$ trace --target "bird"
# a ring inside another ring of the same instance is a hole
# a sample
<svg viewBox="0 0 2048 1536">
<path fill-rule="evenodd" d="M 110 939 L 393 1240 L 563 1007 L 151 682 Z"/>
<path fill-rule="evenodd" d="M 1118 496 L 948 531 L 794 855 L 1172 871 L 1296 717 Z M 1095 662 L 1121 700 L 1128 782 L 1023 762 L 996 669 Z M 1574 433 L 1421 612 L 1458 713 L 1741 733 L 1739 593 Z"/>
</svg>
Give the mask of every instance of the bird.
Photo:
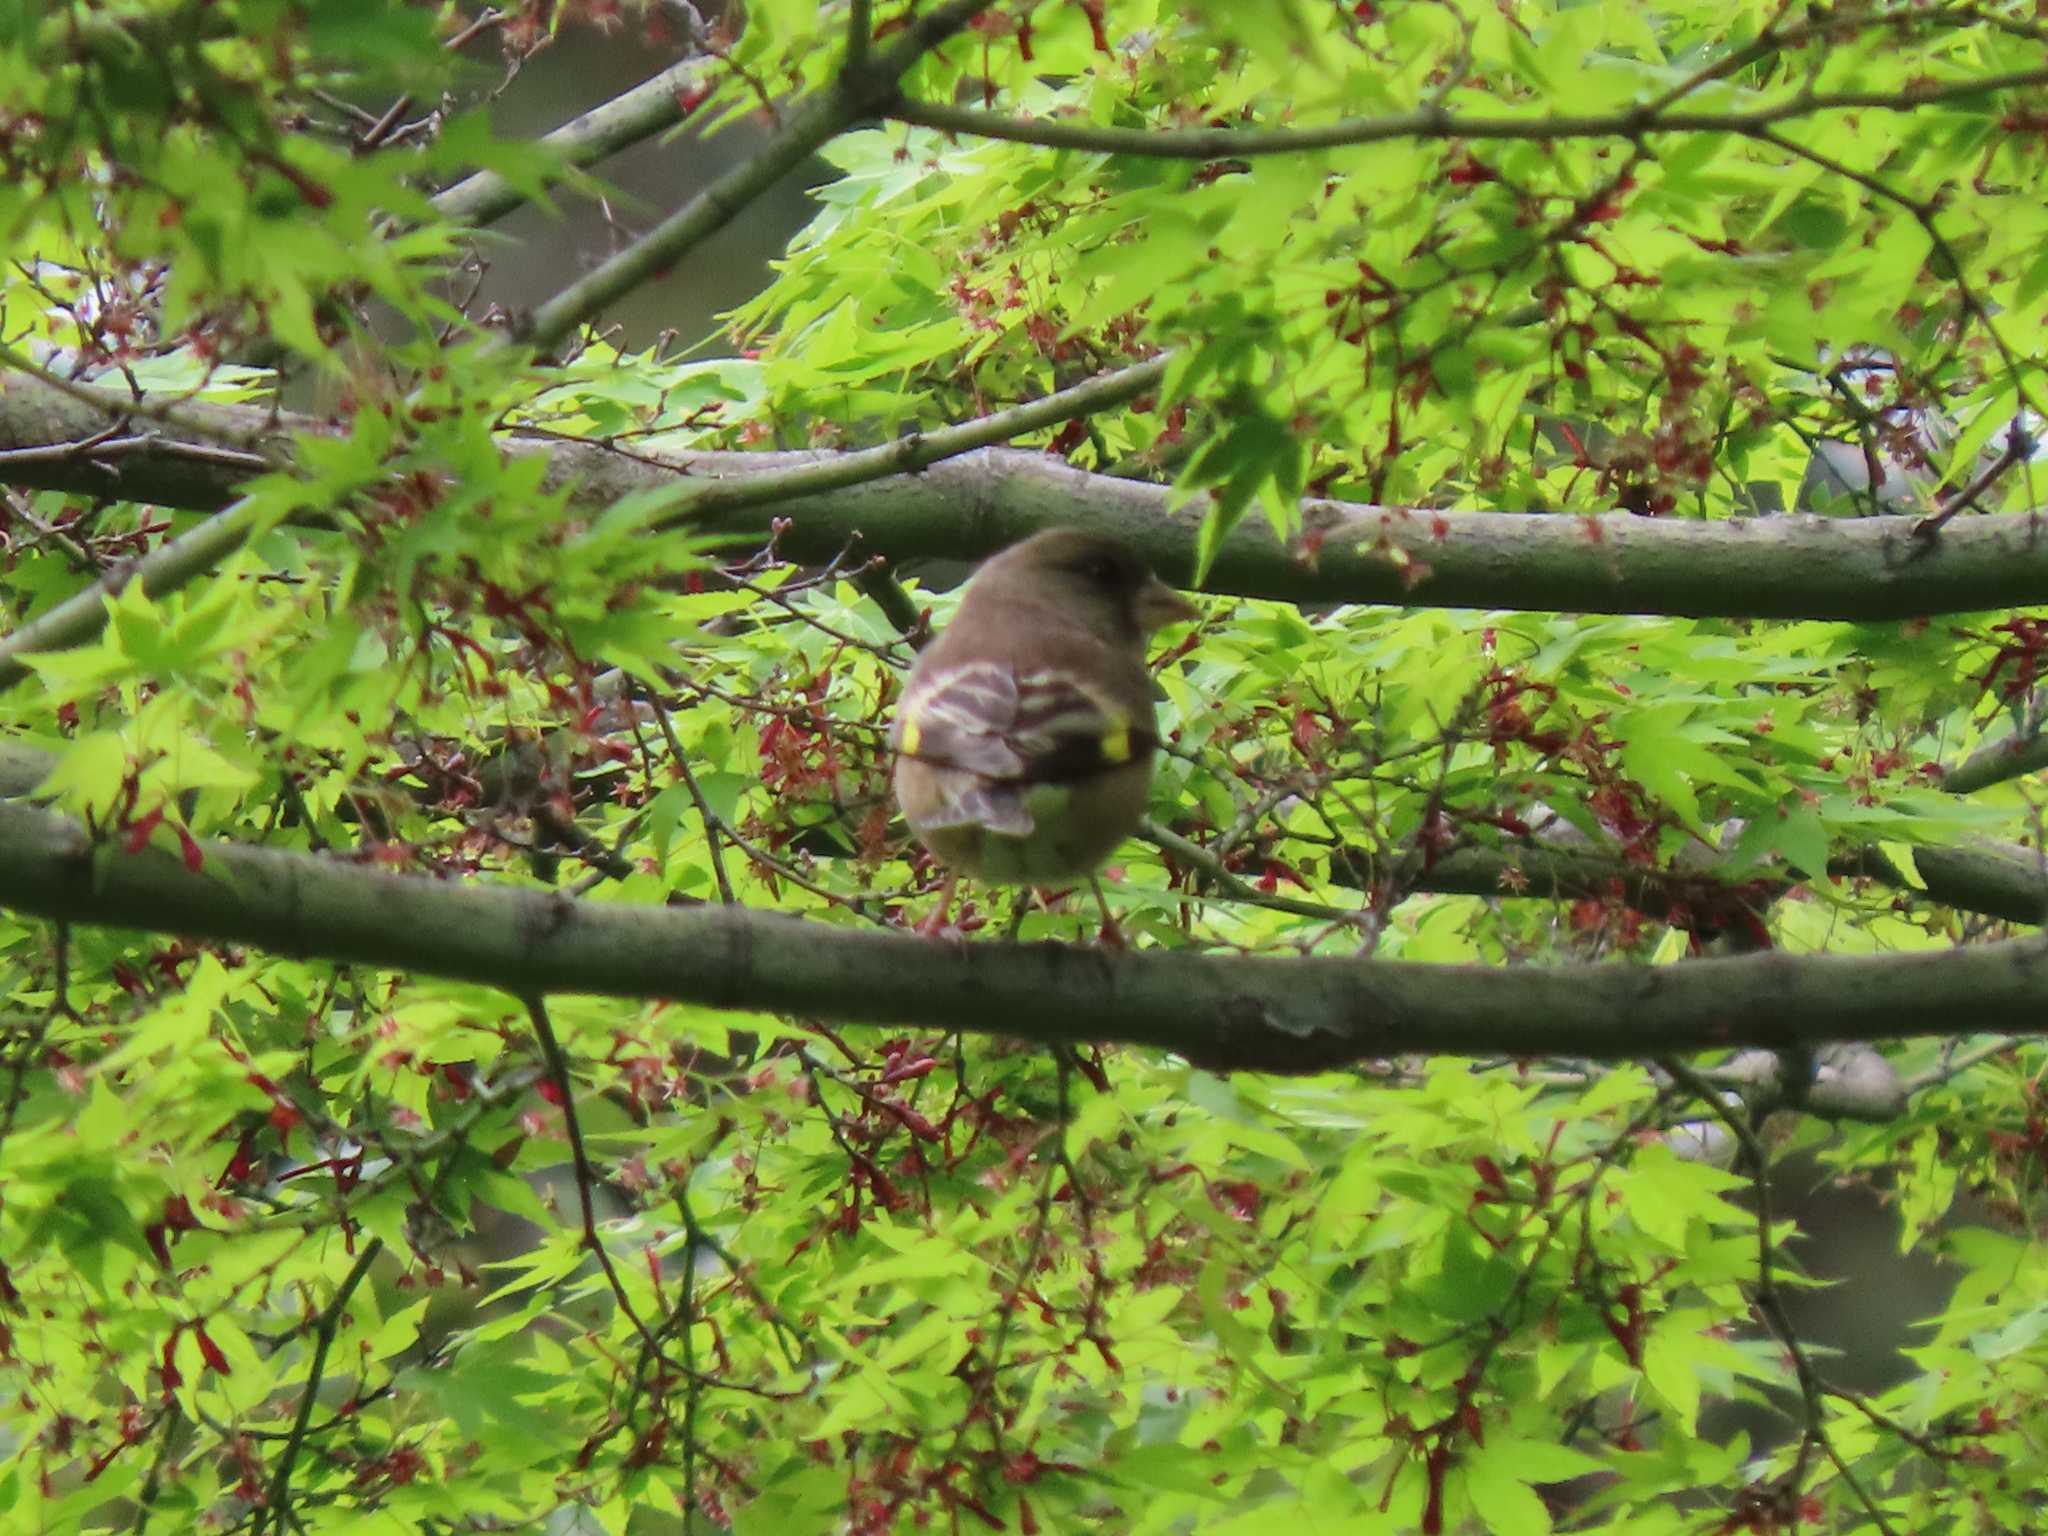
<svg viewBox="0 0 2048 1536">
<path fill-rule="evenodd" d="M 1155 629 L 1200 617 L 1193 605 L 1156 577 L 1140 554 L 1112 536 L 1065 527 L 1039 533 L 990 557 L 971 577 L 950 625 L 917 656 L 892 724 L 894 794 L 914 835 L 947 870 L 937 910 L 919 929 L 940 932 L 958 879 L 964 875 L 1000 884 L 1044 885 L 1086 876 L 1102 912 L 1105 941 L 1119 941 L 1094 873 L 1145 815 L 1158 736 L 1145 644 Z"/>
</svg>

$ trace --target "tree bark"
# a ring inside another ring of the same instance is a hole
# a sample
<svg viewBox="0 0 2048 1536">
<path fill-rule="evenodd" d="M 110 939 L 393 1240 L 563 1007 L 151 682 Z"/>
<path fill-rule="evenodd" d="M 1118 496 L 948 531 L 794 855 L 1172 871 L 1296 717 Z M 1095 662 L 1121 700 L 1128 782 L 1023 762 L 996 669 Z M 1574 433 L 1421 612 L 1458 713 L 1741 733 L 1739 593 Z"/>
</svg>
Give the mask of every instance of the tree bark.
<svg viewBox="0 0 2048 1536">
<path fill-rule="evenodd" d="M 1310 499 L 1302 505 L 1302 536 L 1284 546 L 1258 518 L 1246 518 L 1223 544 L 1206 585 L 1213 592 L 1308 603 L 1372 603 L 1488 609 L 1882 621 L 2048 603 L 2048 537 L 2034 514 L 1961 518 L 1930 538 L 1915 534 L 1916 519 L 1774 516 L 1722 522 L 1508 513 L 1447 513 Z M 1174 512 L 1169 488 L 1074 469 L 1041 453 L 985 447 L 913 472 L 720 510 L 713 502 L 692 517 L 696 525 L 756 543 L 786 520 L 779 547 L 796 560 L 826 561 L 856 539 L 899 562 L 931 558 L 974 561 L 1049 525 L 1092 527 L 1128 539 L 1171 581 L 1192 579 L 1200 517 L 1193 508 Z M 123 412 L 122 397 L 107 391 L 103 410 L 19 375 L 0 376 L 0 482 L 211 511 L 230 504 L 253 471 L 247 455 L 163 429 L 134 433 L 116 456 L 91 444 Z M 816 465 L 825 454 L 705 453 L 662 459 L 588 443 L 506 436 L 507 453 L 546 455 L 551 485 L 570 485 L 579 503 L 594 507 L 684 478 L 736 482 Z M 225 442 L 339 429 L 330 424 L 238 406 L 181 405 L 181 423 L 216 426 Z"/>
<path fill-rule="evenodd" d="M 1797 956 L 1769 953 L 1654 967 L 1620 964 L 1498 968 L 1320 957 L 1279 959 L 1150 951 L 1119 953 L 1054 944 L 952 943 L 723 907 L 663 908 L 578 901 L 544 891 L 397 876 L 314 855 L 210 843 L 196 873 L 178 856 L 152 847 L 130 856 L 58 814 L 0 804 L 0 904 L 48 918 L 246 944 L 281 954 L 464 979 L 520 993 L 564 992 L 672 1000 L 720 1010 L 784 1013 L 854 1023 L 1005 1033 L 1043 1042 L 1118 1041 L 1168 1049 L 1213 1069 L 1311 1072 L 1369 1058 L 1420 1052 L 1644 1058 L 1745 1044 L 1776 1048 L 1989 1030 L 2037 1031 L 2048 1014 L 2048 948 L 2035 939 L 1891 956 Z"/>
</svg>

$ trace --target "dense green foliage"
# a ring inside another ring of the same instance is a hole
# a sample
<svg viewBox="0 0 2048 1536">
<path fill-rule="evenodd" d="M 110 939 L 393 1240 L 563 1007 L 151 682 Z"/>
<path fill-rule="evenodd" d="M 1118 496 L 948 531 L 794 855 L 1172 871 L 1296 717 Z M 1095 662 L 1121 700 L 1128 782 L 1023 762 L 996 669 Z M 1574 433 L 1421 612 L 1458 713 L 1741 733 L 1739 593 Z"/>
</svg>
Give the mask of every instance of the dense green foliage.
<svg viewBox="0 0 2048 1536">
<path fill-rule="evenodd" d="M 1071 516 L 1088 522 L 1133 478 L 1175 485 L 1206 618 L 1166 640 L 1154 837 L 1126 846 L 1108 895 L 1131 947 L 1417 961 L 1678 965 L 1714 948 L 1887 957 L 1997 941 L 2039 896 L 2037 786 L 2013 776 L 1955 794 L 1945 775 L 1988 739 L 2036 731 L 2044 622 L 2027 614 L 1937 614 L 1907 624 L 1725 619 L 1710 583 L 1685 617 L 1521 612 L 1510 567 L 1491 609 L 1304 608 L 1234 596 L 1229 535 L 1303 533 L 1303 496 L 1408 507 L 1444 542 L 1480 514 L 1655 516 L 1720 524 L 1733 542 L 1792 504 L 1818 438 L 1893 464 L 1887 504 L 1936 518 L 1974 480 L 1976 514 L 2033 517 L 2031 466 L 1988 475 L 2010 421 L 2038 407 L 2048 265 L 2048 30 L 2021 4 L 1784 9 L 1755 1 L 998 5 L 818 135 L 836 176 L 762 295 L 689 360 L 583 336 L 536 359 L 518 323 L 463 311 L 475 243 L 429 193 L 480 168 L 537 197 L 572 170 L 495 135 L 452 37 L 471 18 L 397 0 L 130 0 L 106 6 L 0 5 L 0 420 L 13 446 L 68 388 L 104 428 L 1 458 L 0 651 L 0 786 L 87 826 L 100 871 L 162 853 L 205 875 L 219 840 L 643 908 L 718 902 L 876 932 L 916 921 L 939 884 L 888 805 L 886 726 L 918 630 L 893 623 L 886 520 L 837 561 L 785 562 L 778 536 L 708 538 L 673 495 L 598 499 L 549 470 L 557 437 L 653 456 L 887 443 L 1171 352 L 1160 388 L 1023 439 L 1076 467 Z M 3 911 L 0 941 L 0 1526 L 25 1531 L 1263 1531 L 1273 1529 L 1961 1532 L 2041 1527 L 2048 1281 L 2036 1240 L 2048 1150 L 2035 1041 L 1957 1032 L 1886 1048 L 1905 1105 L 1853 1126 L 1799 1113 L 1800 1055 L 1732 1092 L 1727 1059 L 1594 1065 L 1531 1045 L 1488 1061 L 1401 1055 L 1315 1076 L 1215 1075 L 1161 1052 L 921 1034 L 661 1001 L 549 997 L 335 961 L 313 931 L 274 951 Z M 1882 1393 L 1843 1390 L 1786 1321 L 1797 1272 L 1763 1165 L 1791 1151 L 1894 1202 L 1901 1246 L 1941 1255 L 1956 1286 Z M 910 32 L 903 7 L 766 0 L 710 27 L 693 122 L 790 126 Z M 966 894 L 963 943 L 1096 940 L 1087 892 Z M 89 596 L 102 572 L 196 529 L 246 530 L 158 591 Z M 491 32 L 514 55 L 595 12 L 637 47 L 675 13 L 529 7 Z M 1286 133 L 1347 121 L 1352 142 L 1140 153 L 1115 133 Z M 1929 857 L 1990 841 L 2016 899 L 1944 895 Z M 1053 147 L 907 122 L 959 100 L 1012 138 L 1112 135 Z M 91 633 L 60 648 L 20 640 L 82 592 Z M 1900 582 L 1942 558 L 1933 530 L 1901 534 Z M 326 428 L 275 434 L 262 408 L 312 403 Z M 950 580 L 910 593 L 943 624 Z"/>
</svg>

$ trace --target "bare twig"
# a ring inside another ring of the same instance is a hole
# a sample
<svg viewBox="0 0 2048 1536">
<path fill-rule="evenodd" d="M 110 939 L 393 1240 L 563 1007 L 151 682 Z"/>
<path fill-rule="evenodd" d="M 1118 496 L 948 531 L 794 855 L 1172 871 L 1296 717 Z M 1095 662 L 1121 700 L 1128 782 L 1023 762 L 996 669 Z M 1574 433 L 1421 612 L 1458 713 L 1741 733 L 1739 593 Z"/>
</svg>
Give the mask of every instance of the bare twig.
<svg viewBox="0 0 2048 1536">
<path fill-rule="evenodd" d="M 652 1357 L 687 1380 L 776 1400 L 802 1395 L 795 1392 L 785 1393 L 731 1381 L 694 1370 L 667 1353 L 661 1335 L 647 1325 L 631 1301 L 609 1251 L 598 1232 L 592 1191 L 598 1178 L 583 1137 L 566 1059 L 554 1034 L 544 1000 L 535 993 L 522 997 L 551 1083 L 560 1104 L 570 1148 L 580 1214 L 583 1245 L 598 1263 L 621 1313 Z M 665 1333 L 679 1320 L 671 1319 Z"/>
<path fill-rule="evenodd" d="M 620 1311 L 640 1338 L 659 1358 L 665 1355 L 660 1341 L 641 1319 L 597 1229 L 593 1195 L 597 1175 L 585 1145 L 566 1059 L 554 1034 L 544 1000 L 536 994 L 523 999 L 562 1115 L 570 1149 L 581 1223 L 583 1245 L 602 1269 Z"/>
<path fill-rule="evenodd" d="M 2036 444 L 2016 420 L 2008 429 L 2002 451 L 1964 487 L 1942 498 L 1940 509 L 1916 525 L 1915 533 L 1923 537 L 1931 536 L 1960 512 L 1974 506 L 1979 496 L 2034 451 Z"/>
<path fill-rule="evenodd" d="M 2010 1053 L 2024 1042 L 2017 1037 L 2001 1036 L 1963 1052 L 1945 1056 L 1941 1063 L 1906 1080 L 1902 1087 L 1908 1096 L 1946 1083 L 1977 1066 Z"/>
</svg>

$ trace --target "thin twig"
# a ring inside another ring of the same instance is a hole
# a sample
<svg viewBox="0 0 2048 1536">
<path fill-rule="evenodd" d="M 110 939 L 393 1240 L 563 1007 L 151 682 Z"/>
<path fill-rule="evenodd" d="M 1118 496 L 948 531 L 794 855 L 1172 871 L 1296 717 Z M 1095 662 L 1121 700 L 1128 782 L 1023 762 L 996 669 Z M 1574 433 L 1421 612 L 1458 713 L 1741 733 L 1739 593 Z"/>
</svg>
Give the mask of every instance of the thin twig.
<svg viewBox="0 0 2048 1536">
<path fill-rule="evenodd" d="M 315 1346 L 306 1384 L 301 1394 L 293 1429 L 282 1453 L 267 1496 L 275 1532 L 283 1532 L 289 1513 L 289 1489 L 294 1466 L 304 1441 L 330 1348 L 348 1301 L 383 1249 L 382 1238 L 370 1238 L 363 1246 L 355 1262 L 338 1287 L 334 1297 L 314 1322 Z"/>
<path fill-rule="evenodd" d="M 639 511 L 655 531 L 756 506 L 843 489 L 900 474 L 913 473 L 949 459 L 1120 404 L 1159 387 L 1173 354 L 1166 354 L 966 423 L 922 433 L 912 433 L 887 444 L 723 481 L 680 476 L 667 485 L 640 493 Z"/>
<path fill-rule="evenodd" d="M 1676 1058 L 1665 1058 L 1658 1065 L 1722 1122 L 1741 1148 L 1749 1167 L 1756 1207 L 1757 1275 L 1753 1290 L 1754 1308 L 1791 1362 L 1803 1409 L 1804 1427 L 1792 1465 L 1777 1485 L 1788 1501 L 1796 1500 L 1803 1489 L 1806 1468 L 1814 1450 L 1820 1450 L 1880 1532 L 1887 1536 L 1898 1536 L 1889 1521 L 1839 1452 L 1827 1430 L 1824 1401 L 1829 1389 L 1801 1342 L 1787 1312 L 1778 1282 L 1768 1155 L 1746 1108 L 1740 1113 L 1690 1065 Z"/>
<path fill-rule="evenodd" d="M 2034 451 L 2036 444 L 2016 420 L 2007 430 L 2006 441 L 2000 453 L 1963 488 L 1942 498 L 1939 510 L 1915 525 L 1915 533 L 1923 538 L 1931 536 L 1960 512 L 1975 505 L 1976 498 Z"/>
<path fill-rule="evenodd" d="M 2033 69 L 1958 81 L 1912 86 L 1895 91 L 1806 92 L 1747 111 L 1663 111 L 1651 102 L 1608 113 L 1525 116 L 1466 115 L 1432 108 L 1382 117 L 1345 119 L 1319 127 L 1291 129 L 1152 129 L 1105 127 L 1052 119 L 1015 117 L 944 103 L 900 99 L 886 110 L 889 118 L 946 132 L 1057 149 L 1158 158 L 1214 161 L 1363 146 L 1400 140 L 1553 142 L 1584 138 L 1638 139 L 1651 134 L 1759 134 L 1780 123 L 1842 110 L 1912 111 L 2048 84 L 2048 69 Z"/>
<path fill-rule="evenodd" d="M 780 1401 L 802 1393 L 782 1393 L 697 1372 L 668 1354 L 659 1335 L 643 1321 L 631 1300 L 607 1247 L 598 1233 L 592 1191 L 598 1179 L 582 1134 L 566 1059 L 553 1032 L 544 998 L 531 992 L 523 998 L 547 1072 L 559 1102 L 570 1147 L 581 1221 L 582 1243 L 600 1265 L 619 1310 L 652 1356 L 685 1379 Z"/>
<path fill-rule="evenodd" d="M 1938 1066 L 1916 1075 L 1902 1084 L 1902 1091 L 1909 1096 L 1950 1081 L 1978 1065 L 2008 1054 L 2025 1042 L 2018 1037 L 2002 1036 L 1943 1062 Z"/>
<path fill-rule="evenodd" d="M 1367 920 L 1366 912 L 1356 909 L 1345 909 L 1263 892 L 1245 882 L 1207 849 L 1147 819 L 1139 828 L 1138 836 L 1205 877 L 1216 886 L 1226 900 L 1357 928 Z"/>
<path fill-rule="evenodd" d="M 642 692 L 635 695 L 649 704 L 669 750 L 671 764 L 680 778 L 703 824 L 709 858 L 722 905 L 735 906 L 737 901 L 725 864 L 721 842 L 723 823 L 713 811 L 689 765 L 688 756 L 682 747 L 666 706 L 652 692 Z"/>
<path fill-rule="evenodd" d="M 446 39 L 444 46 L 450 52 L 458 51 L 487 29 L 501 24 L 505 19 L 502 13 L 493 8 L 487 7 L 473 20 Z"/>
<path fill-rule="evenodd" d="M 1872 195 L 1911 214 L 1947 270 L 1946 281 L 1953 288 L 1965 313 L 1974 320 L 2000 355 L 2017 402 L 2038 411 L 2038 405 L 2026 391 L 2020 359 L 1996 323 L 1992 310 L 1965 275 L 1967 265 L 1937 222 L 1938 197 L 1916 198 L 1895 188 L 1876 175 L 1856 169 L 1837 158 L 1801 144 L 1772 129 L 1760 126 L 1735 130 L 1863 188 Z"/>
<path fill-rule="evenodd" d="M 603 1269 L 615 1300 L 635 1332 L 659 1358 L 664 1354 L 659 1340 L 640 1317 L 597 1230 L 592 1190 L 598 1178 L 585 1146 L 566 1060 L 552 1029 L 544 998 L 530 993 L 523 999 L 561 1111 L 570 1148 L 581 1220 L 583 1245 Z"/>
</svg>

